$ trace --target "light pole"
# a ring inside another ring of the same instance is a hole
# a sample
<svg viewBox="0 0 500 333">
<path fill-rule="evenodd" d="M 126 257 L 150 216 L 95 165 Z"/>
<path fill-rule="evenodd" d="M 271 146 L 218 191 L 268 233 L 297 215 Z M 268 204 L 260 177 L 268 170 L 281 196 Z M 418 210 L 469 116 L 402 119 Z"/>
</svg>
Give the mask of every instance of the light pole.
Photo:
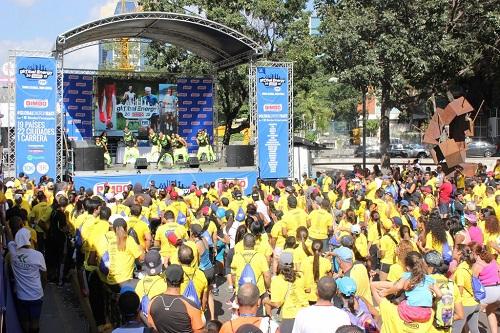
<svg viewBox="0 0 500 333">
<path fill-rule="evenodd" d="M 366 168 L 366 87 L 362 87 L 362 116 L 363 132 L 363 136 L 362 140 L 363 148 L 362 156 L 363 172 L 364 172 Z"/>
</svg>

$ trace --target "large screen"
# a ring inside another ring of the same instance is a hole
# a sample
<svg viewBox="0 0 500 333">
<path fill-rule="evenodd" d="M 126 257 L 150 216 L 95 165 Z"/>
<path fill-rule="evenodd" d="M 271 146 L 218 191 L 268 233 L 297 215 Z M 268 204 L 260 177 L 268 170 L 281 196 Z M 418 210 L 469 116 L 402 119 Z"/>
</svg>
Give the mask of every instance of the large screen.
<svg viewBox="0 0 500 333">
<path fill-rule="evenodd" d="M 154 81 L 111 79 L 97 78 L 96 98 L 94 116 L 94 135 L 98 135 L 106 130 L 109 136 L 119 136 L 123 135 L 123 129 L 126 127 L 135 132 L 142 128 L 152 127 L 157 133 L 161 131 L 167 134 L 177 133 L 177 84 Z"/>
</svg>

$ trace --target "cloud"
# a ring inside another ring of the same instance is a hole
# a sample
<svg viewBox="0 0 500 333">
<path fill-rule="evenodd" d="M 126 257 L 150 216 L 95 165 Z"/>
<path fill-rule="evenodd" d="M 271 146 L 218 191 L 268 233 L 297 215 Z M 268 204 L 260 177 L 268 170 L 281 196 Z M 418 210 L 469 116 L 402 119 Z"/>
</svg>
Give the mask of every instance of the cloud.
<svg viewBox="0 0 500 333">
<path fill-rule="evenodd" d="M 98 45 L 94 45 L 83 49 L 81 49 L 66 55 L 64 58 L 64 67 L 71 69 L 97 69 L 98 65 Z"/>
<path fill-rule="evenodd" d="M 38 0 L 10 0 L 10 1 L 19 6 L 26 7 L 30 7 L 34 5 Z"/>
<path fill-rule="evenodd" d="M 43 38 L 37 38 L 30 40 L 0 40 L 0 64 L 8 61 L 9 54 L 9 50 L 32 50 L 50 52 L 54 46 L 55 40 L 50 40 Z"/>
<path fill-rule="evenodd" d="M 116 0 L 109 0 L 104 4 L 100 4 L 92 7 L 90 11 L 90 19 L 92 20 L 96 20 L 101 18 L 108 17 L 114 15 L 114 13 L 116 5 Z"/>
</svg>

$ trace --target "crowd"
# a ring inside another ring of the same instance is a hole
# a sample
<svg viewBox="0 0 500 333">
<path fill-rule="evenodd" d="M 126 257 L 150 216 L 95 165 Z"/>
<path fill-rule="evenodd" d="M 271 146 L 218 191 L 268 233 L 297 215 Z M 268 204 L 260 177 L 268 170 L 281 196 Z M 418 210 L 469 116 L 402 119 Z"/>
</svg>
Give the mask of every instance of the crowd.
<svg viewBox="0 0 500 333">
<path fill-rule="evenodd" d="M 479 165 L 474 176 L 466 177 L 460 169 L 446 176 L 441 167 L 423 169 L 417 161 L 382 172 L 376 165 L 371 171 L 355 165 L 352 172 L 329 174 L 319 171 L 314 178 L 303 174 L 303 180 L 266 182 L 259 180 L 246 192 L 238 180 L 222 180 L 221 184 L 193 184 L 187 189 L 179 189 L 175 181 L 166 188 L 157 189 L 152 182 L 147 189 L 137 184 L 118 194 L 107 183 L 102 194 L 84 188 L 74 189 L 71 183 L 56 183 L 44 177 L 36 183 L 23 174 L 1 185 L 0 200 L 3 204 L 2 225 L 7 242 L 6 261 L 10 267 L 19 319 L 25 332 L 37 332 L 46 281 L 62 285 L 75 273 L 81 294 L 88 300 L 98 332 L 219 332 L 223 333 L 266 332 L 296 333 L 349 332 L 444 332 L 461 333 L 464 328 L 477 333 L 479 312 L 485 310 L 490 332 L 497 333 L 496 311 L 500 302 L 500 163 L 499 159 L 492 170 Z M 231 319 L 222 324 L 216 317 L 214 297 L 218 295 L 221 277 L 228 283 L 222 285 L 233 296 L 226 300 L 231 310 Z"/>
</svg>

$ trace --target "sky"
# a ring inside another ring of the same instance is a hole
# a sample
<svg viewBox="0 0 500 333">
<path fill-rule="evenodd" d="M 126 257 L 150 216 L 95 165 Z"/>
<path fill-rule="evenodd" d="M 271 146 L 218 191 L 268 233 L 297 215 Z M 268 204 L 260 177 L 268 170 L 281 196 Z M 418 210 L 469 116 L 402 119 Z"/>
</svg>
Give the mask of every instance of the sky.
<svg viewBox="0 0 500 333">
<path fill-rule="evenodd" d="M 18 49 L 52 51 L 57 35 L 87 22 L 107 16 L 113 12 L 116 0 L 0 0 L 1 7 L 0 12 L 0 65 L 8 61 L 8 50 L 13 49 Z M 65 68 L 97 68 L 97 45 L 74 53 L 65 57 Z"/>
</svg>

